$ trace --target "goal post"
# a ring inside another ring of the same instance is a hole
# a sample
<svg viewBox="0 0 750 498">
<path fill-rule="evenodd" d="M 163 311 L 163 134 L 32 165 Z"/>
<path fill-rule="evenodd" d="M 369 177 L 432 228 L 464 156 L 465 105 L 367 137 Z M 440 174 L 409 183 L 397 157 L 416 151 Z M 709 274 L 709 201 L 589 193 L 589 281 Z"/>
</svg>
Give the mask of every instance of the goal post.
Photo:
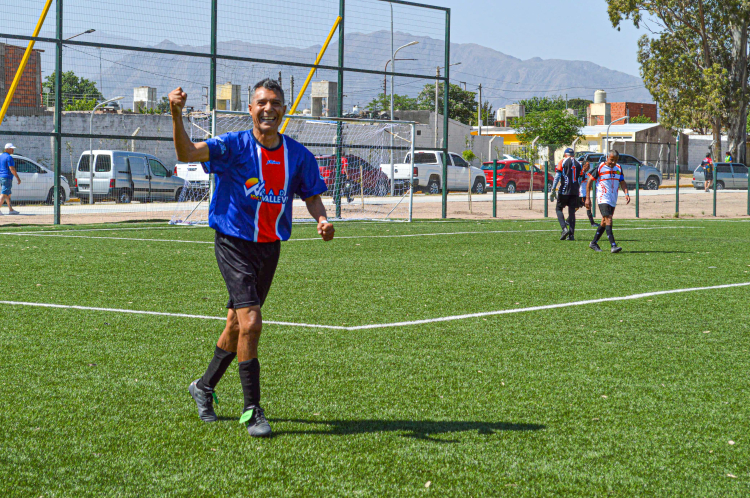
<svg viewBox="0 0 750 498">
<path fill-rule="evenodd" d="M 299 115 L 287 115 L 288 124 L 284 135 L 297 141 L 310 150 L 316 158 L 320 175 L 329 190 L 322 196 L 331 220 L 412 220 L 415 122 L 394 120 L 315 117 Z M 248 112 L 215 110 L 210 113 L 193 116 L 190 121 L 190 136 L 193 141 L 199 141 L 226 133 L 252 129 L 252 117 Z M 209 202 L 214 190 L 192 186 L 199 183 L 186 181 L 170 224 L 207 224 Z M 301 199 L 295 199 L 294 219 L 300 221 L 310 218 Z M 390 167 L 390 153 L 394 154 L 395 168 Z"/>
</svg>

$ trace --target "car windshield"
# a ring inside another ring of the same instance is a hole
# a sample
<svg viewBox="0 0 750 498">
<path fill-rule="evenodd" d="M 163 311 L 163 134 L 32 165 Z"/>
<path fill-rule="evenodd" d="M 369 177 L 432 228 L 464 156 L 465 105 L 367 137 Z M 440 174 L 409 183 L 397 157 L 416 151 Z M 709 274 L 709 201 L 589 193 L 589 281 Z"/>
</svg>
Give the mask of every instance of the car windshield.
<svg viewBox="0 0 750 498">
<path fill-rule="evenodd" d="M 414 164 L 437 164 L 436 154 L 431 152 L 427 153 L 426 151 L 421 153 L 416 153 L 414 157 Z"/>
</svg>

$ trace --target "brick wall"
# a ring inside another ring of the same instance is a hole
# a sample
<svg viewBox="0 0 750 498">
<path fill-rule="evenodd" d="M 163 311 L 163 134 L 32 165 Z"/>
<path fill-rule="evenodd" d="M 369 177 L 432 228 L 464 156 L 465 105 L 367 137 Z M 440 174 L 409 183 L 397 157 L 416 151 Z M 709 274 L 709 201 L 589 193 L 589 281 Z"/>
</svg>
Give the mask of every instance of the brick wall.
<svg viewBox="0 0 750 498">
<path fill-rule="evenodd" d="M 651 119 L 652 122 L 657 123 L 657 108 L 656 104 L 625 102 L 618 103 L 610 103 L 611 113 L 611 120 L 614 121 L 629 114 L 630 118 L 643 115 Z M 626 120 L 615 124 L 625 124 Z"/>
<path fill-rule="evenodd" d="M 33 50 L 26 65 L 15 93 L 8 114 L 34 114 L 42 111 L 42 100 L 41 55 L 41 51 Z M 0 43 L 0 100 L 4 101 L 23 57 L 26 47 L 4 44 Z"/>
</svg>

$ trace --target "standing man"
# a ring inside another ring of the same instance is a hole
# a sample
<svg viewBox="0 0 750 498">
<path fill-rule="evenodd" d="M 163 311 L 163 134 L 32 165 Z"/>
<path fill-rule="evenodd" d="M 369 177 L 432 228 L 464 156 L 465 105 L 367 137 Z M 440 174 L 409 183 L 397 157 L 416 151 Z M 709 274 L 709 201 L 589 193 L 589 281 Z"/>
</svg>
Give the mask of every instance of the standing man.
<svg viewBox="0 0 750 498">
<path fill-rule="evenodd" d="M 574 153 L 573 148 L 567 148 L 564 153 L 564 157 L 556 167 L 556 172 L 552 188 L 552 195 L 551 200 L 555 199 L 555 189 L 560 182 L 560 191 L 557 195 L 556 212 L 558 220 L 562 230 L 560 240 L 574 240 L 575 222 L 576 224 L 575 211 L 578 207 L 579 185 L 581 180 L 582 170 L 580 163 L 573 157 Z M 563 209 L 566 205 L 568 208 L 568 221 L 564 218 Z"/>
<path fill-rule="evenodd" d="M 12 155 L 16 147 L 11 143 L 7 143 L 4 148 L 4 153 L 0 154 L 0 207 L 2 207 L 3 203 L 7 203 L 10 215 L 17 215 L 21 213 L 13 209 L 11 201 L 12 183 L 14 176 L 20 186 L 21 180 L 15 168 L 15 164 Z"/>
<path fill-rule="evenodd" d="M 595 170 L 590 173 L 587 184 L 585 205 L 587 209 L 591 209 L 591 203 L 590 194 L 593 183 L 597 181 L 597 203 L 602 216 L 602 222 L 589 246 L 598 253 L 602 251 L 597 242 L 606 229 L 612 253 L 618 253 L 623 249 L 616 244 L 612 230 L 612 222 L 618 197 L 618 187 L 622 188 L 626 196 L 626 203 L 629 204 L 630 200 L 622 168 L 617 162 L 619 158 L 619 152 L 614 150 L 609 155 L 606 162 L 600 164 Z"/>
<path fill-rule="evenodd" d="M 200 419 L 209 423 L 218 420 L 213 408 L 215 387 L 236 355 L 239 362 L 239 375 L 244 397 L 244 409 L 239 423 L 245 424 L 250 435 L 256 437 L 271 436 L 271 428 L 260 405 L 260 369 L 258 357 L 258 344 L 262 326 L 261 308 L 269 291 L 280 254 L 280 241 L 290 238 L 292 224 L 292 202 L 295 195 L 303 199 L 309 212 L 318 223 L 317 230 L 324 241 L 330 241 L 334 235 L 334 227 L 328 220 L 320 195 L 327 190 L 313 154 L 299 143 L 278 133 L 278 128 L 286 112 L 283 90 L 276 80 L 264 79 L 253 86 L 248 107 L 253 123 L 253 130 L 229 133 L 198 143 L 192 143 L 184 128 L 182 113 L 187 97 L 180 87 L 169 94 L 174 140 L 178 160 L 186 162 L 202 162 L 204 170 L 215 175 L 215 191 L 209 207 L 209 225 L 215 229 L 215 252 L 218 265 L 229 293 L 227 321 L 205 374 L 188 387 L 197 405 Z"/>
<path fill-rule="evenodd" d="M 712 182 L 713 178 L 713 169 L 714 167 L 710 151 L 708 151 L 704 159 L 701 163 L 701 166 L 704 167 L 704 186 L 705 192 L 708 192 L 711 187 Z"/>
</svg>

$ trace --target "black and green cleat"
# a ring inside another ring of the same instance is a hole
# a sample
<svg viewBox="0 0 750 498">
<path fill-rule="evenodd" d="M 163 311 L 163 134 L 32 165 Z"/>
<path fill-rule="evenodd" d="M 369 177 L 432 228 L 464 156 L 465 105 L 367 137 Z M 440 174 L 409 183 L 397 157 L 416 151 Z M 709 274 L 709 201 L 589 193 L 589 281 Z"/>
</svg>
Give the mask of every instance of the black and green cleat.
<svg viewBox="0 0 750 498">
<path fill-rule="evenodd" d="M 270 425 L 264 415 L 264 410 L 258 406 L 249 406 L 243 413 L 240 419 L 240 423 L 246 425 L 249 434 L 253 437 L 270 437 L 272 432 Z"/>
<path fill-rule="evenodd" d="M 213 422 L 219 420 L 213 408 L 213 404 L 216 399 L 216 395 L 213 391 L 209 392 L 205 391 L 197 386 L 198 379 L 190 384 L 189 391 L 196 403 L 198 408 L 199 418 L 205 422 Z"/>
</svg>

